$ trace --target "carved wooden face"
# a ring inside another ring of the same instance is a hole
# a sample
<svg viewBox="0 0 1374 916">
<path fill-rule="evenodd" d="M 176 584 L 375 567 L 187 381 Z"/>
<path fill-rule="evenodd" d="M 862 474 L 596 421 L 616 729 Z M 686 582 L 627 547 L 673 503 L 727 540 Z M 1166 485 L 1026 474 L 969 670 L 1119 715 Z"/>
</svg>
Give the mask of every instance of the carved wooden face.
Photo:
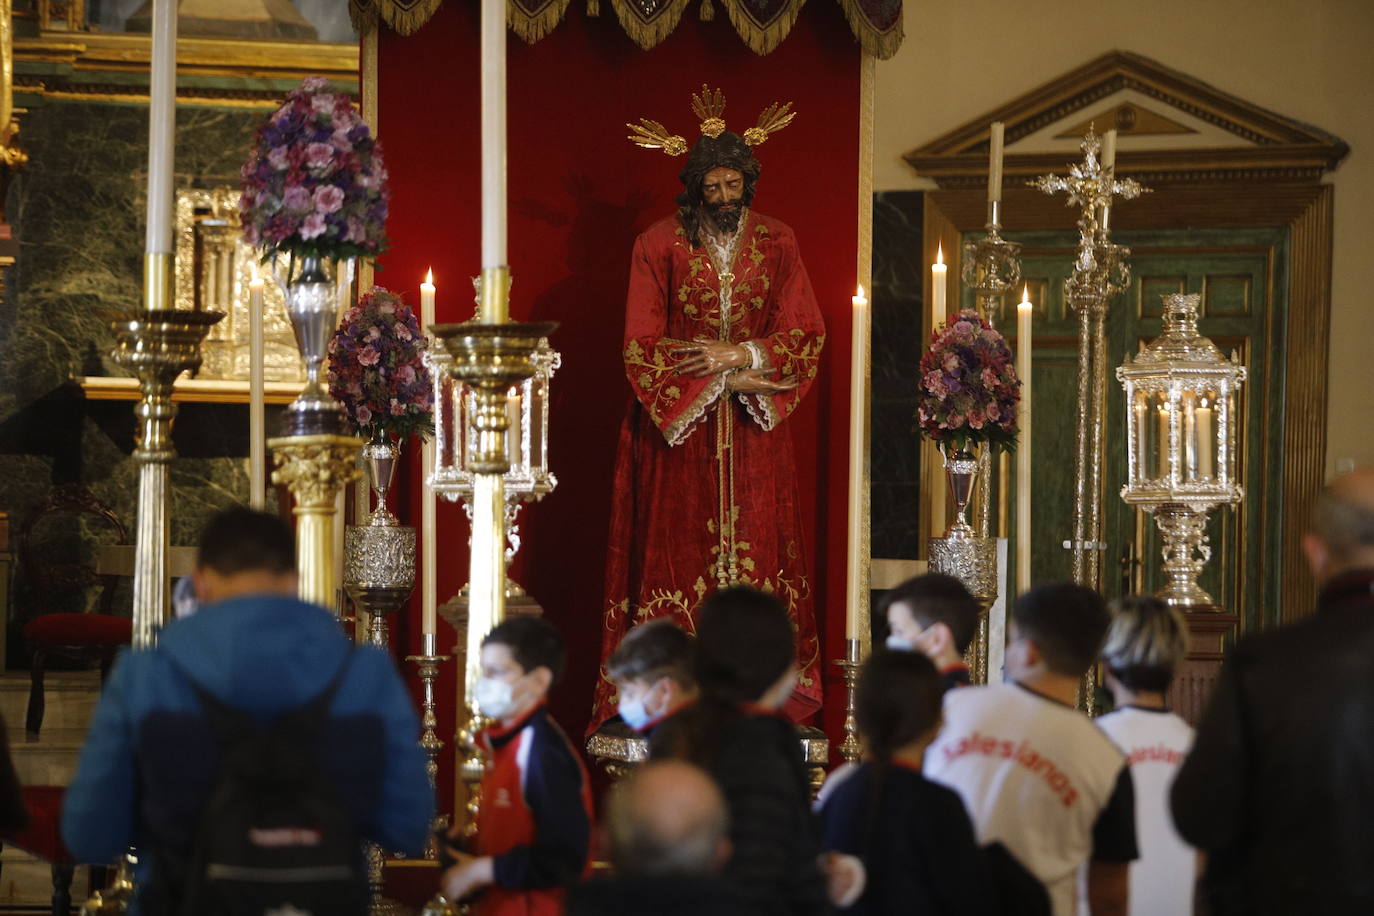
<svg viewBox="0 0 1374 916">
<path fill-rule="evenodd" d="M 708 206 L 719 205 L 728 205 L 741 199 L 744 192 L 744 181 L 742 173 L 734 169 L 723 167 L 718 167 L 710 170 L 703 178 L 702 187 L 703 200 Z"/>
</svg>

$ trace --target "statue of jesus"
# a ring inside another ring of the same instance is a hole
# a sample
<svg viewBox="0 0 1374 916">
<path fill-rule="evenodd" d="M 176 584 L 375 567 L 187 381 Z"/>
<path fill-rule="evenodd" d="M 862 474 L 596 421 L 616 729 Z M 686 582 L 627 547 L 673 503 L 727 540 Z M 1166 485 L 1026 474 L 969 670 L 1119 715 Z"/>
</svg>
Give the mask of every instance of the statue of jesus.
<svg viewBox="0 0 1374 916">
<path fill-rule="evenodd" d="M 692 633 L 697 605 L 712 591 L 741 583 L 772 592 L 786 604 L 796 629 L 798 682 L 785 710 L 796 721 L 820 707 L 821 689 L 812 585 L 806 565 L 792 444 L 784 423 L 815 380 L 825 327 L 791 228 L 751 209 L 761 168 L 751 149 L 792 119 L 786 107 L 771 106 L 743 137 L 724 129 L 722 97 L 704 89 L 693 101 L 704 132 L 680 171 L 679 211 L 644 230 L 634 245 L 626 307 L 623 358 L 633 396 L 620 435 L 607 566 L 605 628 L 591 730 L 615 713 L 616 691 L 604 664 L 630 626 L 665 616 Z M 643 121 L 633 141 L 679 154 L 687 150 L 682 137 L 668 137 L 660 124 Z"/>
</svg>

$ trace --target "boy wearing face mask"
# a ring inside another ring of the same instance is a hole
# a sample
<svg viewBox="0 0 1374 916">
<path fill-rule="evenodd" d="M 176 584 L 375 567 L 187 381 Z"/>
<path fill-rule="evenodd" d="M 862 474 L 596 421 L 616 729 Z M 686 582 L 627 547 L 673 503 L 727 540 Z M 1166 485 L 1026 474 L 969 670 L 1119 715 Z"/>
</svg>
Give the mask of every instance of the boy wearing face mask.
<svg viewBox="0 0 1374 916">
<path fill-rule="evenodd" d="M 948 575 L 932 573 L 907 580 L 884 595 L 880 609 L 887 620 L 890 632 L 886 644 L 889 649 L 922 652 L 934 662 L 940 675 L 943 691 L 970 685 L 970 675 L 964 656 L 977 630 L 981 608 L 978 602 L 958 579 Z"/>
<path fill-rule="evenodd" d="M 577 751 L 544 707 L 548 691 L 564 670 L 564 643 L 552 625 L 540 617 L 514 617 L 493 628 L 481 645 L 481 676 L 474 689 L 481 713 L 497 721 L 479 736 L 491 759 L 481 785 L 483 803 L 478 817 L 474 856 L 449 848 L 456 863 L 443 874 L 443 890 L 450 900 L 460 900 L 480 889 L 485 889 L 472 911 L 480 916 L 556 916 L 563 913 L 566 889 L 580 878 L 587 867 L 592 806 L 588 777 Z"/>
<path fill-rule="evenodd" d="M 698 689 L 692 672 L 693 656 L 693 638 L 666 618 L 638 624 L 626 635 L 608 660 L 607 672 L 619 691 L 618 713 L 627 726 L 649 739 L 651 757 L 672 756 L 665 746 L 665 736 L 674 732 L 670 725 L 679 713 L 697 701 Z"/>
</svg>

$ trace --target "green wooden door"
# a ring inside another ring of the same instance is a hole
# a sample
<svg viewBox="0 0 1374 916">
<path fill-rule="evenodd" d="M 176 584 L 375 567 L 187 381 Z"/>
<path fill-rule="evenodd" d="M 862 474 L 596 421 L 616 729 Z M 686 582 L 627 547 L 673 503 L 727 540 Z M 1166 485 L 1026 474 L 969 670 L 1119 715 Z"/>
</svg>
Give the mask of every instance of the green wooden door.
<svg viewBox="0 0 1374 916">
<path fill-rule="evenodd" d="M 1160 543 L 1152 520 L 1121 502 L 1119 494 L 1125 478 L 1124 397 L 1113 370 L 1132 352 L 1161 333 L 1161 295 L 1176 292 L 1200 293 L 1203 298 L 1199 327 L 1226 355 L 1235 350 L 1250 373 L 1236 408 L 1240 418 L 1238 472 L 1247 493 L 1240 508 L 1213 511 L 1208 528 L 1212 557 L 1200 582 L 1220 607 L 1240 613 L 1243 629 L 1276 624 L 1280 566 L 1277 552 L 1280 508 L 1283 338 L 1288 233 L 1278 229 L 1116 232 L 1113 240 L 1131 248 L 1132 285 L 1112 302 L 1107 323 L 1109 359 L 1107 446 L 1104 457 L 1104 592 L 1111 598 L 1129 590 L 1155 591 L 1162 585 Z M 1076 421 L 1077 318 L 1065 305 L 1064 282 L 1071 270 L 1075 233 L 1008 233 L 1008 237 L 1023 244 L 1023 274 L 1034 304 L 1032 578 L 1037 582 L 1070 579 L 1070 554 L 1062 545 L 1072 532 L 1074 442 Z M 999 324 L 1014 342 L 1014 319 L 1010 313 Z M 1014 500 L 1009 500 L 1008 534 L 1015 537 Z"/>
</svg>

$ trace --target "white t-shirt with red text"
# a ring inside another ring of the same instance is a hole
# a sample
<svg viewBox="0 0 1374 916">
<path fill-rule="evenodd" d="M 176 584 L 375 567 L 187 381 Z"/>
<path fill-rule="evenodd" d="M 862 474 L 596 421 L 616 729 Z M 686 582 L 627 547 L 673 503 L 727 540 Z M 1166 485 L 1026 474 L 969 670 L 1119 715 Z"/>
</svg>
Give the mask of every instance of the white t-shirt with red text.
<svg viewBox="0 0 1374 916">
<path fill-rule="evenodd" d="M 1076 905 L 1076 874 L 1092 858 L 1126 862 L 1135 857 L 1133 814 L 1120 785 L 1126 761 L 1113 742 L 1081 712 L 1013 683 L 950 690 L 944 697 L 944 727 L 925 755 L 924 774 L 958 792 L 968 808 L 980 847 L 1000 841 L 1047 889 L 1055 916 L 1074 916 Z M 1105 830 L 1098 822 L 1110 804 L 1114 815 Z"/>
<path fill-rule="evenodd" d="M 1169 791 L 1178 770 L 1193 743 L 1194 731 L 1182 718 L 1168 711 L 1128 706 L 1096 719 L 1097 724 L 1126 755 L 1134 786 L 1137 834 L 1140 858 L 1130 865 L 1130 913 L 1134 916 L 1190 916 L 1193 910 L 1193 893 L 1196 870 L 1196 851 L 1184 842 L 1175 829 L 1169 809 Z"/>
</svg>

